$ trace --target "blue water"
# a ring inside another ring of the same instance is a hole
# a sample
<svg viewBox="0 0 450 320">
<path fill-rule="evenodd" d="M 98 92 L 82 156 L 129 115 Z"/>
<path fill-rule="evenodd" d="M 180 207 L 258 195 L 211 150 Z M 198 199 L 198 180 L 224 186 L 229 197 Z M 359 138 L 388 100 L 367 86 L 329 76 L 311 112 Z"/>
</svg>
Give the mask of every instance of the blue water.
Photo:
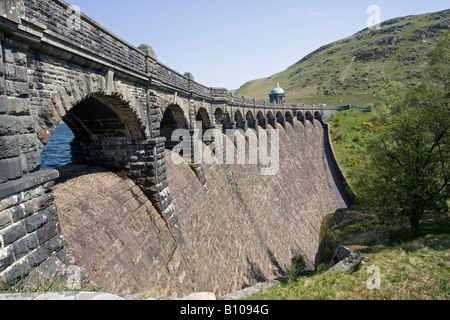
<svg viewBox="0 0 450 320">
<path fill-rule="evenodd" d="M 61 166 L 66 165 L 71 163 L 71 154 L 70 143 L 74 140 L 74 135 L 70 129 L 65 123 L 60 123 L 57 127 L 43 151 L 41 155 L 42 169 L 53 169 Z"/>
</svg>

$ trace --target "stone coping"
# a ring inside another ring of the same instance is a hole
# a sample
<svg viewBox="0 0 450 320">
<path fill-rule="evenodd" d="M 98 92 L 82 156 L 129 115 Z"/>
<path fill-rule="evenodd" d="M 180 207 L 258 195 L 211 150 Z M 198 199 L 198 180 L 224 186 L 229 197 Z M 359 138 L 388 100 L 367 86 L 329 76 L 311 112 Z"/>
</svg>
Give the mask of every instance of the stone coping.
<svg viewBox="0 0 450 320">
<path fill-rule="evenodd" d="M 0 185 L 0 199 L 7 197 L 34 187 L 38 185 L 43 184 L 56 179 L 59 177 L 59 171 L 52 169 L 46 169 L 44 170 L 40 170 L 36 172 L 25 175 L 21 178 L 17 180 L 7 182 Z"/>
</svg>

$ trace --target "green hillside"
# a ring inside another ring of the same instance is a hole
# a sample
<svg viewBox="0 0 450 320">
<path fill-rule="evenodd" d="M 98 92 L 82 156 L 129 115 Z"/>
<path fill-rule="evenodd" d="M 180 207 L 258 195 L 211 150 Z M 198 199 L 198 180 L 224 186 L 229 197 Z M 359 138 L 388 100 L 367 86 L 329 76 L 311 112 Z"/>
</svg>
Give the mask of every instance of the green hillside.
<svg viewBox="0 0 450 320">
<path fill-rule="evenodd" d="M 345 39 L 323 46 L 284 71 L 267 78 L 250 81 L 245 84 L 235 92 L 235 96 L 244 96 L 249 99 L 268 100 L 268 94 L 278 81 L 287 94 L 287 103 L 294 103 L 340 105 L 354 104 L 363 106 L 374 102 L 373 94 L 377 92 L 382 84 L 392 80 L 415 83 L 422 78 L 424 68 L 427 62 L 429 50 L 435 46 L 439 37 L 450 28 L 450 11 L 446 10 L 441 12 L 397 18 L 381 23 L 381 29 L 377 30 L 365 29 Z"/>
</svg>

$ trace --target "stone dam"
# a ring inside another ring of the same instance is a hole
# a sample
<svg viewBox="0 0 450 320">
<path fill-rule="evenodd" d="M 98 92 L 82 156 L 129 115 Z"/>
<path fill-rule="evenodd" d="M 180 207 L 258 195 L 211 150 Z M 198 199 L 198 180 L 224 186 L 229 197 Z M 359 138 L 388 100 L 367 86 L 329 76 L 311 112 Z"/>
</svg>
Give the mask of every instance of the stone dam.
<svg viewBox="0 0 450 320">
<path fill-rule="evenodd" d="M 235 97 L 224 88 L 210 88 L 197 83 L 190 73 L 181 74 L 160 63 L 149 45 L 132 46 L 62 0 L 5 0 L 0 3 L 0 288 L 7 289 L 22 281 L 30 283 L 57 270 L 75 270 L 107 292 L 128 293 L 146 292 L 161 295 L 181 297 L 193 292 L 206 291 L 221 295 L 285 275 L 294 257 L 302 256 L 310 270 L 315 267 L 319 247 L 321 226 L 323 217 L 351 204 L 353 198 L 346 193 L 347 182 L 335 157 L 325 119 L 344 108 L 285 104 L 282 98 L 276 104 Z M 40 156 L 51 135 L 61 121 L 65 122 L 76 136 L 71 145 L 72 164 L 55 170 L 42 170 Z M 278 168 L 270 175 L 261 174 L 266 163 L 251 161 L 255 142 L 267 141 Z M 174 142 L 185 142 L 192 138 L 188 146 L 200 146 L 200 150 L 209 151 L 212 161 L 196 162 L 196 147 L 180 154 Z M 206 133 L 210 128 L 219 133 L 209 140 L 198 140 L 198 133 Z M 183 140 L 171 139 L 178 130 L 184 130 Z M 232 163 L 221 161 L 231 155 L 236 161 Z M 247 156 L 242 158 L 242 145 Z M 231 130 L 234 139 L 225 133 Z"/>
<path fill-rule="evenodd" d="M 96 283 L 109 292 L 140 292 L 152 289 L 161 292 L 188 294 L 199 290 L 225 294 L 238 289 L 285 275 L 294 256 L 303 255 L 310 269 L 314 268 L 319 245 L 321 223 L 324 216 L 346 206 L 345 201 L 337 187 L 331 171 L 324 144 L 324 131 L 321 123 L 317 121 L 315 126 L 309 122 L 296 131 L 290 125 L 281 130 L 280 163 L 279 173 L 274 176 L 261 176 L 257 165 L 232 165 L 228 174 L 222 165 L 203 166 L 208 190 L 202 184 L 188 164 L 174 165 L 167 155 L 167 174 L 173 200 L 183 234 L 183 242 L 179 247 L 156 210 L 132 180 L 99 168 L 88 168 L 79 176 L 56 185 L 54 189 L 62 231 L 66 241 L 66 247 L 82 266 L 88 269 Z"/>
</svg>

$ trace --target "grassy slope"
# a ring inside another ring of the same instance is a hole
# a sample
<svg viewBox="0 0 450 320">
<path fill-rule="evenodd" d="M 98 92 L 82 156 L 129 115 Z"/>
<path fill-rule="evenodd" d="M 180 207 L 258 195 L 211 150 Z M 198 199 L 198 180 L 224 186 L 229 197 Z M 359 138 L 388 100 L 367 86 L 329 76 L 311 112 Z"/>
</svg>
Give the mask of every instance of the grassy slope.
<svg viewBox="0 0 450 320">
<path fill-rule="evenodd" d="M 372 118 L 374 117 L 376 110 L 369 112 L 361 112 L 356 109 L 350 109 L 336 114 L 328 119 L 327 121 L 331 126 L 331 130 L 334 149 L 342 169 L 351 183 L 354 184 L 354 180 L 353 169 L 359 166 L 364 166 L 368 159 L 366 151 L 365 140 L 374 128 L 370 129 L 363 124 L 372 124 Z M 354 191 L 358 194 L 358 189 Z"/>
<path fill-rule="evenodd" d="M 259 293 L 251 297 L 250 300 L 446 300 L 450 299 L 450 217 L 443 217 L 439 219 L 429 219 L 424 221 L 420 237 L 412 241 L 405 241 L 398 235 L 399 231 L 387 226 L 380 225 L 371 214 L 354 211 L 350 213 L 359 218 L 359 222 L 345 227 L 329 231 L 327 245 L 334 248 L 338 243 L 349 244 L 363 251 L 365 262 L 359 270 L 353 273 L 337 272 L 324 272 L 323 264 L 316 274 L 303 276 Z M 381 284 L 379 289 L 370 289 L 367 284 L 373 274 L 368 271 L 371 266 L 379 267 Z"/>
<path fill-rule="evenodd" d="M 347 38 L 322 47 L 315 51 L 284 71 L 267 78 L 251 81 L 245 84 L 236 91 L 235 95 L 262 100 L 268 100 L 268 94 L 278 81 L 285 90 L 288 103 L 294 103 L 340 105 L 354 104 L 363 106 L 370 103 L 374 104 L 373 94 L 379 90 L 381 84 L 391 80 L 414 82 L 420 81 L 424 67 L 427 62 L 427 52 L 436 45 L 438 37 L 447 30 L 450 24 L 450 13 L 443 12 L 397 18 L 383 23 L 381 30 L 364 30 Z M 395 40 L 396 35 L 400 37 Z"/>
</svg>

